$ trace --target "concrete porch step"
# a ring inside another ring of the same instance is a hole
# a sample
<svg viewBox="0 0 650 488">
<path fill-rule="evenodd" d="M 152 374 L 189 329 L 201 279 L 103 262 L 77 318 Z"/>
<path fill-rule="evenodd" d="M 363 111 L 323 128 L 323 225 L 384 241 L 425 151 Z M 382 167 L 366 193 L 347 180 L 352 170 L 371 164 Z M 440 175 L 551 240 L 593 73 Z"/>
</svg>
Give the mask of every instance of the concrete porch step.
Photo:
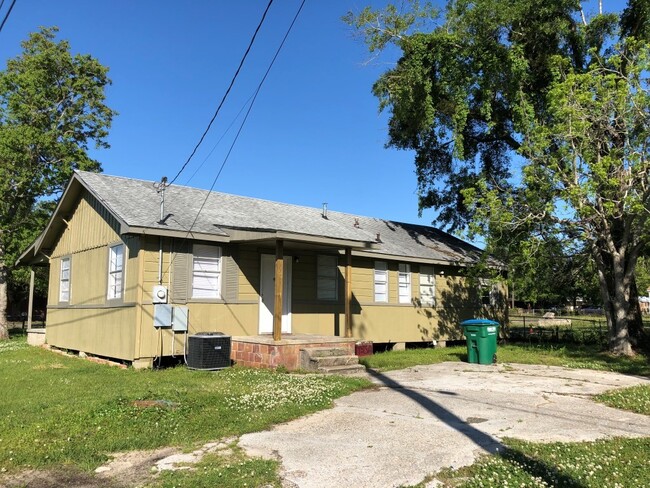
<svg viewBox="0 0 650 488">
<path fill-rule="evenodd" d="M 305 348 L 300 351 L 301 357 L 301 367 L 306 370 L 327 374 L 343 374 L 347 375 L 362 374 L 365 372 L 365 368 L 358 363 L 358 356 L 350 354 L 350 351 L 339 347 L 315 347 L 313 348 Z"/>
<path fill-rule="evenodd" d="M 321 367 L 337 366 L 356 365 L 358 364 L 358 356 L 354 355 L 338 355 L 336 356 L 323 356 L 309 357 L 309 369 L 317 369 Z"/>
<path fill-rule="evenodd" d="M 314 347 L 312 348 L 308 348 L 301 350 L 308 354 L 312 358 L 321 357 L 344 356 L 349 354 L 347 350 L 341 348 L 331 347 Z"/>
<path fill-rule="evenodd" d="M 319 367 L 317 371 L 324 374 L 351 375 L 349 376 L 357 375 L 361 376 L 366 374 L 366 370 L 364 366 L 360 364 L 351 364 L 349 365 L 327 366 Z"/>
</svg>

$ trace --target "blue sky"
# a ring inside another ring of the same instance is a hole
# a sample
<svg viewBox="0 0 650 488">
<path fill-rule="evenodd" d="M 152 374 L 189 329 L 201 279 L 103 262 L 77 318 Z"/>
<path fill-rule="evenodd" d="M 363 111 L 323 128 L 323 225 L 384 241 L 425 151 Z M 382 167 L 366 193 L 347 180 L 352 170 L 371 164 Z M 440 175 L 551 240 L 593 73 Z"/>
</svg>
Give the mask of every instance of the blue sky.
<svg viewBox="0 0 650 488">
<path fill-rule="evenodd" d="M 327 201 L 329 209 L 402 221 L 430 224 L 434 216 L 430 210 L 418 217 L 413 153 L 385 148 L 387 115 L 378 113 L 377 99 L 371 93 L 372 83 L 396 60 L 387 55 L 371 63 L 366 48 L 340 19 L 347 11 L 384 3 L 360 0 L 308 0 L 269 76 L 214 190 L 315 207 Z M 113 85 L 107 89 L 107 104 L 118 112 L 108 138 L 111 148 L 93 153 L 108 174 L 155 180 L 164 175 L 172 178 L 188 157 L 218 105 L 266 5 L 266 0 L 126 1 L 18 0 L 0 36 L 0 62 L 20 54 L 20 42 L 40 26 L 59 26 L 59 38 L 69 40 L 73 52 L 89 53 L 109 68 Z M 208 189 L 224 158 L 241 118 L 217 145 L 224 132 L 253 93 L 300 4 L 300 0 L 275 0 L 238 80 L 206 140 L 178 182 Z M 620 9 L 621 2 L 604 1 L 609 10 Z"/>
</svg>

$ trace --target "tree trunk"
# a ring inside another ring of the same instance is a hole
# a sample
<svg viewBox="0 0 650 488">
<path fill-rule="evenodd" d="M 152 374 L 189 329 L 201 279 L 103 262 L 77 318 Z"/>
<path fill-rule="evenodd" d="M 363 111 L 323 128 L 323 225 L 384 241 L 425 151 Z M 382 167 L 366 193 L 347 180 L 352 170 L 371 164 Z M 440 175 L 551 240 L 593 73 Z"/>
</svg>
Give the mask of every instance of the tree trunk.
<svg viewBox="0 0 650 488">
<path fill-rule="evenodd" d="M 625 263 L 620 259 L 613 259 L 611 255 L 601 250 L 595 250 L 594 255 L 597 267 L 602 300 L 607 321 L 609 336 L 609 349 L 612 354 L 630 356 L 634 355 L 629 329 L 630 299 L 630 283 L 625 282 Z"/>
<path fill-rule="evenodd" d="M 643 326 L 642 315 L 639 301 L 638 290 L 635 278 L 632 281 L 630 292 L 630 306 L 628 316 L 628 323 L 629 331 L 632 343 L 635 347 L 643 343 L 645 338 L 645 334 Z"/>
<path fill-rule="evenodd" d="M 6 312 L 8 303 L 7 297 L 8 279 L 8 270 L 4 260 L 4 249 L 0 244 L 0 340 L 6 340 L 9 338 L 8 329 L 8 324 Z"/>
</svg>

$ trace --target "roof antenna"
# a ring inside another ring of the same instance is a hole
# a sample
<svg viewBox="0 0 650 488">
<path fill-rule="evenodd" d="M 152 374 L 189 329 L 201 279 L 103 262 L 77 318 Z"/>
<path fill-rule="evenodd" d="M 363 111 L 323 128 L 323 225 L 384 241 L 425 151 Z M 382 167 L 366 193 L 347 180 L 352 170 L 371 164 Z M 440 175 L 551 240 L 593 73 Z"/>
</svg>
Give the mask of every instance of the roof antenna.
<svg viewBox="0 0 650 488">
<path fill-rule="evenodd" d="M 166 176 L 163 176 L 160 182 L 152 183 L 157 192 L 160 196 L 160 217 L 159 224 L 164 224 L 164 201 L 165 189 L 169 186 L 167 183 L 168 180 Z"/>
<path fill-rule="evenodd" d="M 324 202 L 322 205 L 322 217 L 326 219 L 328 219 L 327 210 L 327 202 Z"/>
</svg>

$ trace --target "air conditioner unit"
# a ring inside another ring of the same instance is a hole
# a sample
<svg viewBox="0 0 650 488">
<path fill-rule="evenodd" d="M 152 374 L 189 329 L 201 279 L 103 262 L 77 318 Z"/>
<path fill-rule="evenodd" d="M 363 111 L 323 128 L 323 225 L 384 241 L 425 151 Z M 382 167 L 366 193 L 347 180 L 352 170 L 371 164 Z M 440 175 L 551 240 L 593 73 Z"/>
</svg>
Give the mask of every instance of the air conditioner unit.
<svg viewBox="0 0 650 488">
<path fill-rule="evenodd" d="M 210 332 L 192 335 L 188 337 L 187 367 L 191 369 L 202 370 L 218 370 L 231 366 L 231 361 L 230 357 L 231 351 L 231 337 L 220 332 Z"/>
</svg>

